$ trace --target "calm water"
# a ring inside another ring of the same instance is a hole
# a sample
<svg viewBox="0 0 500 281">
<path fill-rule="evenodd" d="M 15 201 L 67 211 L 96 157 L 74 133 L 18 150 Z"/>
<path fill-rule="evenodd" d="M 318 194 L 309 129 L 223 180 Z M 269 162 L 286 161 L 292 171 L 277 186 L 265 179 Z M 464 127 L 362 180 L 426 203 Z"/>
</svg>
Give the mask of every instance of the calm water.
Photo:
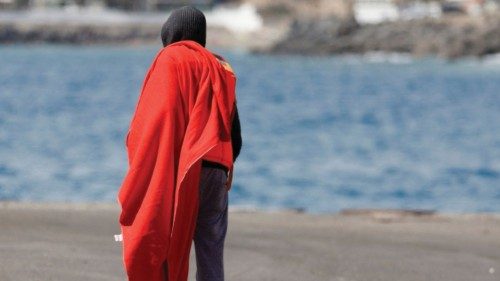
<svg viewBox="0 0 500 281">
<path fill-rule="evenodd" d="M 500 63 L 489 60 L 484 62 L 465 60 L 453 63 L 436 60 L 411 61 L 403 58 L 386 59 L 346 57 L 318 58 L 261 56 L 222 52 L 232 63 L 239 77 L 238 94 L 244 141 L 243 153 L 238 161 L 231 201 L 232 206 L 248 206 L 269 209 L 288 207 L 305 209 L 312 212 L 333 212 L 344 208 L 365 207 L 425 208 L 457 212 L 500 211 Z M 145 72 L 156 52 L 154 47 L 126 47 L 2 46 L 0 53 L 0 199 L 28 201 L 94 201 L 115 202 L 117 191 L 126 170 L 124 138 Z"/>
</svg>

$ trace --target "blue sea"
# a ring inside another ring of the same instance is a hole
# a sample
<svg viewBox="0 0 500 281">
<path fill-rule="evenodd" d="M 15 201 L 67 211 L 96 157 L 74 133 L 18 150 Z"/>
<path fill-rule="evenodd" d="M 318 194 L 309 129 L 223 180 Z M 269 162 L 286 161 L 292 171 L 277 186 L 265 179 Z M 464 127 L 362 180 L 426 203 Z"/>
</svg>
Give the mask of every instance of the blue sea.
<svg viewBox="0 0 500 281">
<path fill-rule="evenodd" d="M 244 140 L 242 154 L 236 163 L 235 180 L 230 196 L 230 206 L 270 210 L 296 207 L 314 213 L 334 212 L 347 208 L 408 208 L 429 209 L 446 212 L 500 212 L 500 59 L 465 59 L 452 62 L 436 59 L 416 60 L 399 55 L 382 55 L 315 57 L 254 55 L 242 52 L 219 51 L 232 63 L 238 77 L 237 93 Z M 158 49 L 153 46 L 12 46 L 0 46 L 0 200 L 48 202 L 116 202 L 116 196 L 127 167 L 124 139 L 146 70 Z"/>
</svg>

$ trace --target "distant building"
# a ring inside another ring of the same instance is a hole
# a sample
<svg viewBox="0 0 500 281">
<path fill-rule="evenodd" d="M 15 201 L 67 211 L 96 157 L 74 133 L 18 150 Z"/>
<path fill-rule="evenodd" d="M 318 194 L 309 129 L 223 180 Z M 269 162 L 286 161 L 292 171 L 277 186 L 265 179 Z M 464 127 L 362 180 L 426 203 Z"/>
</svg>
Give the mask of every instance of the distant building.
<svg viewBox="0 0 500 281">
<path fill-rule="evenodd" d="M 399 19 L 399 12 L 398 8 L 393 1 L 389 0 L 357 0 L 354 4 L 353 8 L 356 21 L 361 24 L 374 24 L 386 21 L 393 21 Z"/>
<path fill-rule="evenodd" d="M 427 2 L 417 1 L 407 3 L 402 3 L 398 5 L 399 14 L 399 18 L 403 20 L 407 20 L 427 18 L 438 18 L 442 16 L 442 12 L 441 5 L 435 1 Z"/>
<path fill-rule="evenodd" d="M 70 6 L 88 6 L 95 5 L 126 10 L 148 11 L 169 9 L 185 5 L 194 5 L 200 7 L 211 7 L 218 4 L 226 2 L 230 2 L 230 0 L 0 0 L 0 9 L 21 8 L 23 7 L 28 8 L 50 8 Z"/>
<path fill-rule="evenodd" d="M 0 9 L 8 9 L 15 8 L 16 4 L 14 0 L 0 0 Z"/>
<path fill-rule="evenodd" d="M 498 1 L 492 0 L 447 0 L 441 3 L 443 13 L 448 14 L 457 13 L 462 14 L 466 14 L 472 16 L 480 16 L 486 13 L 493 13 L 498 11 L 499 6 Z"/>
<path fill-rule="evenodd" d="M 500 0 L 488 0 L 484 5 L 483 9 L 485 13 L 495 13 L 499 11 L 500 9 Z"/>
<path fill-rule="evenodd" d="M 193 5 L 199 7 L 211 7 L 221 3 L 228 2 L 228 0 L 105 0 L 106 6 L 124 9 L 127 10 L 144 10 L 148 11 L 159 10 L 164 10 L 186 5 Z"/>
<path fill-rule="evenodd" d="M 354 14 L 358 23 L 363 24 L 375 24 L 387 21 L 407 20 L 427 18 L 437 18 L 441 17 L 443 12 L 441 4 L 436 1 L 425 1 L 397 0 L 355 0 L 354 7 Z"/>
<path fill-rule="evenodd" d="M 147 4 L 147 8 L 153 10 L 159 10 L 170 9 L 175 7 L 182 6 L 189 4 L 190 5 L 201 6 L 210 7 L 225 1 L 217 0 L 193 0 L 189 1 L 183 0 L 146 0 Z"/>
</svg>

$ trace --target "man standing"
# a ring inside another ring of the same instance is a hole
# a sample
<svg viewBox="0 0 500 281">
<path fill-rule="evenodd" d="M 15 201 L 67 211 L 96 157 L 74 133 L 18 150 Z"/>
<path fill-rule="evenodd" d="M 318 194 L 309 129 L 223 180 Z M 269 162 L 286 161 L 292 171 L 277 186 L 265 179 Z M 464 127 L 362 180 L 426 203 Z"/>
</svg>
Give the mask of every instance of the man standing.
<svg viewBox="0 0 500 281">
<path fill-rule="evenodd" d="M 129 163 L 129 169 L 117 198 L 122 208 L 120 221 L 123 237 L 123 261 L 130 281 L 187 281 L 190 247 L 194 238 L 197 262 L 197 281 L 213 281 L 224 280 L 223 259 L 223 249 L 227 226 L 227 192 L 231 186 L 233 164 L 241 148 L 240 128 L 235 96 L 235 76 L 230 66 L 224 60 L 205 49 L 206 35 L 206 21 L 202 12 L 192 7 L 184 7 L 174 11 L 162 28 L 162 41 L 164 46 L 155 59 L 146 77 L 126 141 Z"/>
</svg>

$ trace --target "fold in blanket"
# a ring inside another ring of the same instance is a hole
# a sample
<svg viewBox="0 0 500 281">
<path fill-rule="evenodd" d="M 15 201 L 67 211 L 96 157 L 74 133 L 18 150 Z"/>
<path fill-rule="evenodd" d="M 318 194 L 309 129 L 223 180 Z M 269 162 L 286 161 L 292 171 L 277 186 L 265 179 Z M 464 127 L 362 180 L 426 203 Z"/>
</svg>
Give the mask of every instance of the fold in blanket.
<svg viewBox="0 0 500 281">
<path fill-rule="evenodd" d="M 168 46 L 160 51 L 152 63 L 145 80 L 126 140 L 129 163 L 129 168 L 118 194 L 117 199 L 121 206 L 120 221 L 123 238 L 123 262 L 130 281 L 154 281 L 167 280 L 163 275 L 162 264 L 168 261 L 168 281 L 182 281 L 187 280 L 191 243 L 195 226 L 198 207 L 198 188 L 202 157 L 214 147 L 231 140 L 231 121 L 235 100 L 235 76 L 218 58 L 194 41 L 181 41 Z"/>
</svg>

